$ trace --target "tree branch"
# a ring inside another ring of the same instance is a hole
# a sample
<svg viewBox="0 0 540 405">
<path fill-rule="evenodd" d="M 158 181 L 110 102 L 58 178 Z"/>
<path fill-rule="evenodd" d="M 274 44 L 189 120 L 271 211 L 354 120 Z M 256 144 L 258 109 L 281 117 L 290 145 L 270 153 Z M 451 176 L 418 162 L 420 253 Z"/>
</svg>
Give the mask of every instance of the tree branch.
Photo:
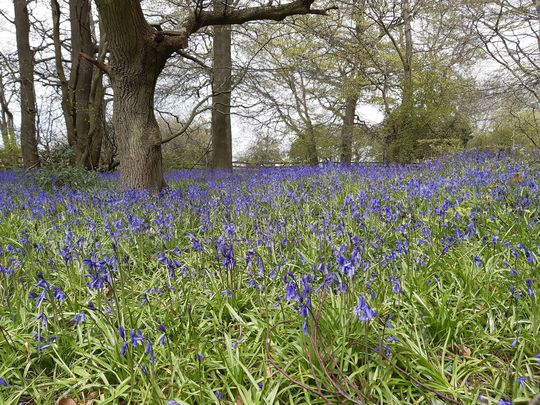
<svg viewBox="0 0 540 405">
<path fill-rule="evenodd" d="M 80 57 L 86 60 L 104 72 L 108 74 L 110 74 L 110 67 L 101 60 L 99 59 L 97 60 L 90 56 L 82 52 L 81 51 L 80 56 Z"/>
<path fill-rule="evenodd" d="M 201 110 L 198 109 L 211 97 L 207 96 L 200 101 L 196 104 L 187 120 L 181 129 L 167 138 L 161 140 L 160 144 L 164 144 L 169 142 L 186 132 L 189 127 L 195 118 L 197 116 L 211 107 L 207 107 Z"/>
<path fill-rule="evenodd" d="M 315 0 L 295 0 L 290 3 L 276 6 L 268 6 L 250 7 L 242 9 L 229 9 L 225 12 L 208 11 L 200 10 L 196 13 L 191 14 L 185 26 L 189 34 L 196 32 L 202 28 L 208 26 L 241 24 L 252 21 L 261 20 L 267 20 L 280 21 L 289 16 L 294 15 L 327 15 L 329 10 L 338 9 L 334 6 L 323 9 L 310 9 Z"/>
</svg>

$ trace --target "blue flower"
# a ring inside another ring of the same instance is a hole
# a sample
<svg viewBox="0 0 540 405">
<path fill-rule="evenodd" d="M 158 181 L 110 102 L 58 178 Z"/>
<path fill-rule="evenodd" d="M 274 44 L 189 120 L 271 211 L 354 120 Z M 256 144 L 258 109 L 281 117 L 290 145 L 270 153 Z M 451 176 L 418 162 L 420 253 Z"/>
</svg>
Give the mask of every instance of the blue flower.
<svg viewBox="0 0 540 405">
<path fill-rule="evenodd" d="M 132 346 L 134 347 L 136 346 L 144 340 L 144 336 L 143 336 L 141 331 L 139 328 L 136 333 L 136 331 L 132 329 L 130 333 L 130 337 L 132 342 Z"/>
<path fill-rule="evenodd" d="M 357 319 L 363 322 L 368 322 L 373 319 L 374 319 L 377 314 L 377 312 L 372 309 L 366 301 L 364 297 L 365 296 L 360 296 L 359 301 L 359 305 L 355 307 L 353 311 L 356 316 Z"/>
<path fill-rule="evenodd" d="M 0 378 L 0 386 L 8 387 L 7 386 L 9 385 L 7 381 L 3 378 Z"/>
<path fill-rule="evenodd" d="M 390 276 L 389 278 L 392 284 L 392 291 L 395 293 L 400 293 L 401 290 L 400 285 L 400 280 L 399 278 L 394 276 Z"/>
<path fill-rule="evenodd" d="M 484 264 L 482 260 L 479 256 L 475 256 L 474 260 L 473 261 L 476 266 L 476 267 L 480 268 L 483 267 Z"/>
<path fill-rule="evenodd" d="M 121 357 L 124 357 L 125 355 L 125 354 L 127 347 L 127 342 L 125 341 L 123 341 L 120 353 Z"/>
<path fill-rule="evenodd" d="M 156 363 L 156 360 L 154 356 L 152 347 L 150 339 L 147 339 L 146 343 L 145 354 L 148 354 L 151 362 Z"/>
<path fill-rule="evenodd" d="M 515 347 L 519 341 L 518 337 L 516 337 L 511 344 L 511 347 L 514 348 L 515 348 Z"/>
<path fill-rule="evenodd" d="M 78 325 L 85 322 L 86 318 L 86 314 L 83 312 L 80 313 L 75 315 L 71 320 L 73 322 L 77 325 Z"/>
<path fill-rule="evenodd" d="M 524 387 L 525 382 L 528 380 L 528 377 L 518 377 L 517 379 L 517 383 L 522 387 Z"/>
<path fill-rule="evenodd" d="M 53 289 L 53 296 L 57 301 L 62 302 L 65 300 L 65 294 L 63 290 L 59 287 L 58 286 L 54 286 Z"/>
<path fill-rule="evenodd" d="M 125 335 L 125 331 L 123 326 L 121 324 L 118 329 L 120 337 L 124 340 L 126 339 Z"/>
</svg>

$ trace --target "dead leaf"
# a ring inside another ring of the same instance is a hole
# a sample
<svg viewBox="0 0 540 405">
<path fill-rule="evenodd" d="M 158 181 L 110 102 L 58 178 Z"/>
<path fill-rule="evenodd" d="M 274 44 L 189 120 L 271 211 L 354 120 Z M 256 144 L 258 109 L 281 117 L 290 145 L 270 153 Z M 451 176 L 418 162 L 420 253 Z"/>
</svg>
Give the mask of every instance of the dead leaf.
<svg viewBox="0 0 540 405">
<path fill-rule="evenodd" d="M 520 185 L 521 184 L 524 182 L 524 178 L 522 176 L 518 175 L 514 175 L 512 178 L 512 183 Z"/>
<path fill-rule="evenodd" d="M 111 286 L 107 285 L 106 284 L 103 288 L 103 295 L 108 299 L 112 298 L 113 296 L 113 291 Z"/>
<path fill-rule="evenodd" d="M 86 396 L 85 401 L 85 405 L 91 405 L 98 396 L 98 392 L 92 392 Z"/>
<path fill-rule="evenodd" d="M 77 405 L 77 402 L 73 399 L 69 397 L 65 397 L 61 399 L 60 399 L 58 403 L 58 405 Z"/>
<path fill-rule="evenodd" d="M 463 345 L 459 345 L 459 353 L 461 356 L 470 357 L 471 357 L 472 353 L 471 349 L 466 346 L 462 344 Z"/>
</svg>

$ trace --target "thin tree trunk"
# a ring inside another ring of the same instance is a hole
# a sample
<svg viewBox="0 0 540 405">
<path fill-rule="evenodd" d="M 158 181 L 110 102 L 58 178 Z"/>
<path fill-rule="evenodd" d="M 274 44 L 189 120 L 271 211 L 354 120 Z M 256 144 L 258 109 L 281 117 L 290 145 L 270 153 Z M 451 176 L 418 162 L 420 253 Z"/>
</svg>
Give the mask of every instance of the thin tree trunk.
<svg viewBox="0 0 540 405">
<path fill-rule="evenodd" d="M 354 126 L 354 121 L 356 113 L 356 107 L 358 99 L 358 95 L 351 95 L 346 97 L 345 102 L 345 113 L 343 117 L 342 135 L 341 150 L 341 158 L 340 156 L 341 163 L 351 163 L 352 159 L 352 149 Z"/>
<path fill-rule="evenodd" d="M 61 15 L 60 6 L 57 0 L 51 0 L 51 4 L 53 25 L 53 37 L 55 60 L 55 66 L 60 86 L 62 100 L 61 101 L 61 106 L 66 128 L 68 144 L 72 147 L 75 147 L 76 140 L 75 135 L 73 105 L 72 107 L 70 88 L 66 77 L 62 59 L 62 47 L 60 35 L 60 21 Z"/>
<path fill-rule="evenodd" d="M 91 143 L 89 136 L 90 125 L 89 108 L 93 71 L 93 65 L 85 59 L 81 57 L 81 53 L 91 56 L 95 54 L 95 46 L 92 39 L 91 18 L 91 7 L 90 0 L 70 0 L 71 43 L 72 49 L 72 62 L 70 78 L 70 87 L 73 95 L 72 102 L 73 111 L 75 118 L 74 122 L 75 134 L 75 162 L 78 167 L 92 168 L 88 158 L 89 154 L 88 147 Z"/>
<path fill-rule="evenodd" d="M 410 5 L 409 0 L 403 0 L 402 16 L 404 24 L 405 48 L 405 54 L 403 68 L 403 95 L 402 104 L 408 107 L 412 105 L 413 94 L 412 77 L 413 43 L 412 34 L 412 17 L 410 11 Z"/>
<path fill-rule="evenodd" d="M 14 0 L 17 47 L 19 61 L 20 77 L 21 99 L 21 148 L 24 166 L 30 168 L 39 166 L 40 162 L 38 151 L 36 133 L 36 104 L 34 84 L 34 58 L 29 39 L 30 29 L 30 25 L 27 4 L 27 0 Z"/>
<path fill-rule="evenodd" d="M 312 165 L 318 165 L 319 160 L 316 143 L 315 130 L 311 124 L 308 125 L 306 140 L 306 148 L 308 156 L 308 163 Z"/>
<path fill-rule="evenodd" d="M 212 107 L 211 131 L 212 137 L 212 145 L 211 166 L 214 168 L 219 168 L 232 169 L 232 141 L 231 118 L 230 114 L 232 73 L 231 48 L 231 26 L 214 26 L 213 47 Z M 226 0 L 214 0 L 214 10 L 226 13 L 226 7 L 230 6 L 230 1 Z"/>
<path fill-rule="evenodd" d="M 536 34 L 538 49 L 540 52 L 540 0 L 534 0 L 534 3 L 536 11 L 536 17 L 538 25 L 538 30 Z"/>
<path fill-rule="evenodd" d="M 106 126 L 104 102 L 104 98 L 105 90 L 103 84 L 103 73 L 96 69 L 94 73 L 94 77 L 92 85 L 92 89 L 90 101 L 90 123 L 89 136 L 90 144 L 88 147 L 88 159 L 91 169 L 95 170 L 99 168 L 100 158 L 103 139 L 105 135 Z"/>
<path fill-rule="evenodd" d="M 385 160 L 392 161 L 407 162 L 414 158 L 416 143 L 416 135 L 413 127 L 414 99 L 412 75 L 413 51 L 412 24 L 412 17 L 410 7 L 410 0 L 402 0 L 401 9 L 403 24 L 404 48 L 404 52 L 400 54 L 400 59 L 402 63 L 403 72 L 401 80 L 402 92 L 402 97 L 401 102 L 397 116 L 390 123 L 386 140 L 386 145 Z"/>
<path fill-rule="evenodd" d="M 2 115 L 2 136 L 3 144 L 5 149 L 9 149 L 14 151 L 17 149 L 17 145 L 14 124 L 14 118 L 12 113 L 9 108 L 9 107 L 5 93 L 5 88 L 3 83 L 3 79 L 0 74 L 0 107 Z"/>
</svg>

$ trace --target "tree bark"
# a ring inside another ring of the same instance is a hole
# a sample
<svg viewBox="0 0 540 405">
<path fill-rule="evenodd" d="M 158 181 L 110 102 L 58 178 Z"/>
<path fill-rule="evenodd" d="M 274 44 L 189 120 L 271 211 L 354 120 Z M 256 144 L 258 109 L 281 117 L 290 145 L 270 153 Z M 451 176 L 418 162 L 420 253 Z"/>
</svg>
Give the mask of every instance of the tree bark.
<svg viewBox="0 0 540 405">
<path fill-rule="evenodd" d="M 60 23 L 61 13 L 60 6 L 57 0 L 51 0 L 51 4 L 53 25 L 53 38 L 56 74 L 60 83 L 61 97 L 61 106 L 66 128 L 68 144 L 75 149 L 75 144 L 76 142 L 73 109 L 71 101 L 71 93 L 69 85 L 67 81 L 63 64 L 62 47 L 60 33 Z"/>
<path fill-rule="evenodd" d="M 232 169 L 232 139 L 231 118 L 230 114 L 231 110 L 232 72 L 231 47 L 231 27 L 227 25 L 214 26 L 213 45 L 212 100 L 211 132 L 212 140 L 211 168 L 215 168 Z M 225 13 L 230 3 L 228 0 L 214 0 L 214 10 L 218 12 Z"/>
<path fill-rule="evenodd" d="M 87 146 L 88 154 L 88 161 L 92 170 L 96 170 L 99 168 L 102 144 L 106 129 L 106 124 L 104 102 L 104 97 L 105 91 L 103 83 L 103 73 L 95 68 L 92 84 L 92 88 L 89 107 L 90 114 L 89 115 L 90 122 L 89 133 L 89 145 Z"/>
<path fill-rule="evenodd" d="M 407 162 L 414 158 L 416 143 L 416 135 L 413 127 L 414 99 L 412 75 L 413 53 L 412 22 L 412 18 L 410 6 L 410 0 L 402 0 L 401 5 L 401 12 L 403 23 L 404 51 L 399 45 L 393 41 L 400 58 L 403 71 L 401 81 L 402 93 L 402 97 L 400 106 L 396 116 L 390 123 L 385 141 L 385 161 L 392 161 Z"/>
<path fill-rule="evenodd" d="M 345 102 L 345 113 L 343 117 L 342 134 L 341 150 L 341 154 L 340 159 L 341 163 L 351 163 L 352 159 L 352 148 L 354 128 L 354 121 L 356 113 L 356 107 L 358 99 L 358 95 L 351 95 L 346 97 Z"/>
<path fill-rule="evenodd" d="M 165 36 L 146 23 L 138 0 L 96 0 L 103 30 L 109 42 L 110 60 L 109 74 L 114 95 L 113 114 L 113 125 L 115 129 L 120 160 L 120 183 L 128 189 L 152 189 L 158 192 L 165 184 L 162 168 L 161 147 L 161 135 L 154 113 L 154 95 L 157 79 L 164 66 L 167 59 L 179 46 L 175 38 Z M 122 30 L 117 29 L 121 26 Z"/>
<path fill-rule="evenodd" d="M 27 0 L 14 0 L 15 12 L 15 19 L 17 46 L 19 60 L 21 101 L 21 148 L 24 167 L 31 168 L 39 166 L 40 162 L 37 145 L 36 128 L 36 104 L 34 82 L 34 56 L 30 44 L 29 36 L 30 32 L 30 25 L 27 4 Z"/>
<path fill-rule="evenodd" d="M 85 59 L 81 57 L 81 54 L 92 56 L 95 52 L 95 45 L 92 38 L 91 19 L 91 7 L 90 0 L 70 0 L 71 44 L 72 49 L 71 58 L 70 88 L 72 95 L 72 106 L 74 119 L 75 145 L 75 163 L 78 167 L 91 168 L 91 164 L 88 158 L 89 154 L 88 147 L 91 143 L 89 136 L 90 125 L 89 108 L 93 71 L 93 65 Z"/>
<path fill-rule="evenodd" d="M 538 30 L 536 34 L 538 49 L 540 52 L 540 0 L 534 0 L 534 4 L 536 12 L 536 17 L 538 26 Z"/>
<path fill-rule="evenodd" d="M 5 89 L 2 76 L 0 74 L 0 99 L 1 121 L 1 130 L 2 136 L 3 146 L 5 150 L 15 151 L 17 147 L 14 124 L 14 118 L 12 113 L 9 108 L 9 107 L 5 93 Z"/>
<path fill-rule="evenodd" d="M 402 11 L 402 16 L 404 24 L 405 48 L 405 52 L 403 64 L 403 94 L 402 103 L 406 106 L 412 106 L 413 91 L 412 80 L 412 70 L 413 50 L 412 27 L 412 19 L 409 0 L 403 0 Z"/>
<path fill-rule="evenodd" d="M 315 130 L 310 122 L 308 126 L 306 140 L 306 149 L 308 156 L 308 160 L 309 164 L 314 165 L 319 165 L 319 159 L 318 155 L 316 139 L 315 134 Z"/>
</svg>

